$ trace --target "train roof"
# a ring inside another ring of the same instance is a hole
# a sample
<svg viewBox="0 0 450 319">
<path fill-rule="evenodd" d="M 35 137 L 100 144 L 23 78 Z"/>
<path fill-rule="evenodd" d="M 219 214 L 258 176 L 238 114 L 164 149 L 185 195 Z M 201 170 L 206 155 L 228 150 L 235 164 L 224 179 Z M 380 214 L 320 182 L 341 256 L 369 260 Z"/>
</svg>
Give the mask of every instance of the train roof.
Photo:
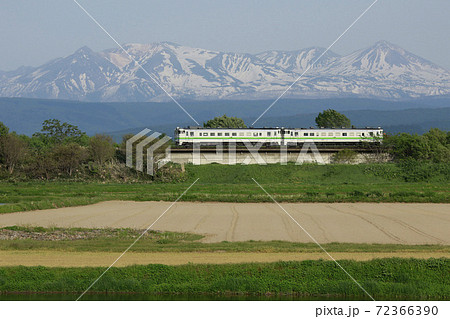
<svg viewBox="0 0 450 319">
<path fill-rule="evenodd" d="M 192 130 L 197 129 L 221 130 L 239 129 L 244 130 L 271 130 L 275 129 L 296 130 L 334 130 L 332 129 L 337 130 L 348 129 L 352 130 L 373 129 L 382 129 L 382 127 L 353 127 L 349 128 L 343 127 L 332 128 L 318 127 L 301 128 L 285 127 L 262 127 L 256 128 L 258 127 L 238 128 L 206 128 L 199 126 L 187 126 L 189 127 L 184 127 L 181 129 L 188 129 Z M 181 127 L 177 127 L 178 130 Z"/>
</svg>

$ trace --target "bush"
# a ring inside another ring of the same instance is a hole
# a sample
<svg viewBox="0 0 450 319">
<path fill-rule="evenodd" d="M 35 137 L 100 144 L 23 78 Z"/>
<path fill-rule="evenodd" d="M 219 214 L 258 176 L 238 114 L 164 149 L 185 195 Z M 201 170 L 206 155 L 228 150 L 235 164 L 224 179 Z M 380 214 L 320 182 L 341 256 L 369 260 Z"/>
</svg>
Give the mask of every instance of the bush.
<svg viewBox="0 0 450 319">
<path fill-rule="evenodd" d="M 171 163 L 169 163 L 164 166 L 156 171 L 155 174 L 154 178 L 156 181 L 165 182 L 181 182 L 186 181 L 188 177 L 186 173 L 187 172 L 184 172 L 179 164 Z"/>
<path fill-rule="evenodd" d="M 340 150 L 340 151 L 333 155 L 332 160 L 333 163 L 347 164 L 351 164 L 355 163 L 357 159 L 358 153 L 353 150 L 347 149 L 343 149 L 345 150 Z"/>
<path fill-rule="evenodd" d="M 430 131 L 420 136 L 416 134 L 410 135 L 412 134 L 403 133 L 396 135 L 387 137 L 384 141 L 385 146 L 390 150 L 390 152 L 396 160 L 419 160 L 437 162 L 450 162 L 450 132 L 445 132 L 438 129 L 430 129 Z"/>
<path fill-rule="evenodd" d="M 434 163 L 410 159 L 406 160 L 400 161 L 398 165 L 401 171 L 400 176 L 407 182 L 412 182 L 429 181 L 433 179 L 438 179 L 444 181 L 448 181 L 450 174 L 450 163 Z"/>
<path fill-rule="evenodd" d="M 399 177 L 400 175 L 400 170 L 398 166 L 397 165 L 389 164 L 371 164 L 364 167 L 364 173 L 368 175 L 372 175 L 378 177 L 380 177 L 386 179 L 394 179 Z"/>
<path fill-rule="evenodd" d="M 107 161 L 112 159 L 115 153 L 115 150 L 112 138 L 106 135 L 97 134 L 89 140 L 89 147 L 88 147 L 91 158 L 97 163 L 101 166 Z"/>
</svg>

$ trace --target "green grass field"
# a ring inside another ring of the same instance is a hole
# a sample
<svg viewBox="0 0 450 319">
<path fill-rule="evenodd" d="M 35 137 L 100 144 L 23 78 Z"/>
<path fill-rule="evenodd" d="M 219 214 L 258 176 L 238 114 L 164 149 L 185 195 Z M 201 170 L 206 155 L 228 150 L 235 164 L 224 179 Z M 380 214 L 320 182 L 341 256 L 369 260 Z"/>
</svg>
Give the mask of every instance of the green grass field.
<svg viewBox="0 0 450 319">
<path fill-rule="evenodd" d="M 262 202 L 271 202 L 270 198 L 252 181 L 253 177 L 279 202 L 421 202 L 450 203 L 449 173 L 446 167 L 439 167 L 432 172 L 421 172 L 420 181 L 412 182 L 396 164 L 326 165 L 269 165 L 229 166 L 212 164 L 199 166 L 186 165 L 186 181 L 177 183 L 160 183 L 152 182 L 128 184 L 93 182 L 70 180 L 50 182 L 0 182 L 0 213 L 84 205 L 110 200 L 157 201 L 173 201 L 198 177 L 198 182 L 182 197 L 181 201 Z M 274 294 L 349 297 L 364 300 L 368 298 L 334 262 L 320 260 L 318 261 L 209 265 L 188 264 L 179 266 L 149 265 L 112 268 L 92 289 L 93 293 L 128 292 L 150 294 L 179 294 L 210 295 L 243 294 L 253 295 Z M 450 295 L 450 259 L 400 259 L 396 258 L 365 261 L 342 261 L 342 266 L 350 273 L 377 299 L 420 299 L 447 300 Z M 0 250 L 43 250 L 85 252 L 123 252 L 135 239 L 140 231 L 129 229 L 106 229 L 102 230 L 14 227 L 7 227 L 9 231 L 31 232 L 53 236 L 82 233 L 90 238 L 79 240 L 46 240 L 26 239 L 0 240 Z M 151 232 L 133 246 L 131 252 L 317 252 L 321 249 L 312 243 L 296 243 L 276 241 L 264 242 L 259 241 L 208 243 L 200 243 L 201 235 L 166 232 Z M 14 266 L 0 268 L 0 293 L 23 292 L 48 292 L 81 293 L 105 268 L 55 268 Z M 448 253 L 450 246 L 428 245 L 392 245 L 332 243 L 322 245 L 328 252 L 396 252 L 403 251 L 422 252 L 438 251 Z M 95 236 L 89 237 L 90 232 L 95 232 Z"/>
<path fill-rule="evenodd" d="M 191 264 L 179 266 L 152 265 L 111 268 L 91 289 L 91 293 L 130 292 L 152 294 L 176 294 L 180 293 L 217 295 L 224 294 L 248 294 L 252 295 L 277 294 L 349 296 L 366 301 L 368 298 L 360 288 L 332 261 L 317 260 L 317 261 L 211 265 L 197 265 Z M 341 265 L 376 299 L 400 299 L 415 300 L 422 299 L 445 300 L 450 294 L 450 260 L 442 258 L 425 260 L 392 258 L 372 260 L 367 262 L 341 261 Z M 82 292 L 103 272 L 105 268 L 90 268 L 2 267 L 0 271 L 0 292 Z"/>
<path fill-rule="evenodd" d="M 425 181 L 415 182 L 406 182 L 400 169 L 394 164 L 328 165 L 324 166 L 316 165 L 265 165 L 232 166 L 213 164 L 200 166 L 186 165 L 187 181 L 180 183 L 140 183 L 128 184 L 70 181 L 48 182 L 0 182 L 0 204 L 0 213 L 84 205 L 110 200 L 157 201 L 174 201 L 196 178 L 200 179 L 181 200 L 186 201 L 256 202 L 267 202 L 272 200 L 253 182 L 252 178 L 258 181 L 277 201 L 286 202 L 423 202 L 446 203 L 450 202 L 449 181 L 448 177 L 450 173 L 445 168 L 430 177 Z"/>
<path fill-rule="evenodd" d="M 74 252 L 79 251 L 104 252 L 123 252 L 144 230 L 126 229 L 92 229 L 74 228 L 68 229 L 58 228 L 24 227 L 13 226 L 0 228 L 0 236 L 3 230 L 7 230 L 34 233 L 34 238 L 6 240 L 0 240 L 0 250 L 53 250 Z M 263 253 L 280 252 L 320 252 L 322 251 L 315 243 L 300 243 L 281 241 L 255 241 L 237 242 L 203 243 L 198 241 L 204 236 L 195 234 L 170 232 L 157 232 L 151 231 L 143 237 L 128 251 L 133 252 L 259 252 Z M 330 243 L 321 245 L 329 252 L 427 252 L 436 251 L 450 253 L 450 246 L 436 245 L 411 245 L 389 244 L 364 244 L 342 243 Z M 58 240 L 38 239 L 36 235 L 43 234 L 50 238 L 59 234 L 81 234 L 89 238 L 74 240 L 70 238 Z"/>
<path fill-rule="evenodd" d="M 168 296 L 175 296 L 179 294 L 201 296 L 213 299 L 217 296 L 235 295 L 260 296 L 314 296 L 318 298 L 337 298 L 363 300 L 368 298 L 333 261 L 317 260 L 315 261 L 263 263 L 219 264 L 189 264 L 177 266 L 169 266 L 157 264 L 114 267 L 91 289 L 89 293 L 136 293 L 148 296 L 164 294 Z M 446 300 L 450 294 L 450 284 L 448 274 L 450 270 L 450 259 L 414 259 L 386 258 L 367 261 L 339 260 L 340 264 L 378 300 L 417 300 L 421 299 Z M 104 229 L 21 227 L 12 226 L 0 228 L 0 235 L 15 232 L 31 238 L 27 239 L 0 240 L 0 251 L 13 250 L 29 251 L 46 250 L 61 252 L 123 252 L 142 232 L 134 229 Z M 106 267 L 74 267 L 70 268 L 10 266 L 0 268 L 0 300 L 2 294 L 62 293 L 67 299 L 71 293 L 74 299 L 83 291 L 104 271 Z M 238 242 L 202 243 L 198 241 L 203 236 L 184 233 L 151 231 L 131 248 L 129 252 L 237 252 L 248 253 L 294 252 L 299 253 L 322 252 L 315 243 L 297 243 L 277 241 L 263 242 L 258 241 Z M 412 252 L 417 253 L 438 251 L 448 254 L 450 247 L 435 245 L 398 245 L 331 243 L 322 245 L 329 252 Z M 82 236 L 82 239 L 75 240 L 69 236 Z M 63 238 L 59 240 L 47 240 L 56 236 Z"/>
</svg>

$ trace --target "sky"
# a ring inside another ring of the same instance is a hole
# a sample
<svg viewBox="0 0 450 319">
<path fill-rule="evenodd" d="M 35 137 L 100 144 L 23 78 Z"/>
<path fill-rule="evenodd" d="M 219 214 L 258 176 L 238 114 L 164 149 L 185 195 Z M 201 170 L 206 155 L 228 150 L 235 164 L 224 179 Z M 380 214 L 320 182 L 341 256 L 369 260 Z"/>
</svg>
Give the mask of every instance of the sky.
<svg viewBox="0 0 450 319">
<path fill-rule="evenodd" d="M 77 0 L 120 43 L 149 43 L 167 41 L 188 46 L 220 51 L 256 53 L 268 50 L 295 50 L 315 46 L 328 47 L 374 0 L 359 0 L 276 0 L 268 1 L 240 0 L 214 1 L 192 0 L 188 1 L 170 0 Z M 24 65 L 37 66 L 55 58 L 69 55 L 84 45 L 96 51 L 118 46 L 71 0 L 0 0 L 0 70 L 9 71 Z M 330 50 L 340 54 L 346 54 L 372 45 L 379 40 L 386 40 L 450 70 L 450 0 L 379 0 Z"/>
</svg>

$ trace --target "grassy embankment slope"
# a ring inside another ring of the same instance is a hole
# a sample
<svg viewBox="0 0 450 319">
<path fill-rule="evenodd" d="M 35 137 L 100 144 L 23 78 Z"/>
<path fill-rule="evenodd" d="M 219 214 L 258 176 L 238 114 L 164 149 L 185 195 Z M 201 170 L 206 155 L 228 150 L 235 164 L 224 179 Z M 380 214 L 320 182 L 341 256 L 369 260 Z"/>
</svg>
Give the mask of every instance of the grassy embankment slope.
<svg viewBox="0 0 450 319">
<path fill-rule="evenodd" d="M 266 165 L 232 166 L 211 164 L 202 166 L 186 165 L 187 181 L 180 183 L 146 183 L 128 184 L 68 181 L 64 182 L 0 182 L 0 203 L 6 203 L 0 207 L 0 213 L 83 205 L 109 200 L 156 201 L 174 201 L 195 179 L 201 178 L 180 200 L 185 201 L 259 202 L 270 202 L 271 200 L 251 179 L 255 178 L 277 201 L 284 202 L 423 202 L 446 203 L 450 202 L 449 189 L 449 172 L 445 165 L 433 170 L 424 181 L 411 182 L 408 174 L 394 164 L 328 165 L 324 166 L 316 165 Z"/>
<path fill-rule="evenodd" d="M 289 262 L 214 265 L 193 265 L 171 266 L 159 265 L 133 266 L 121 268 L 112 268 L 92 287 L 91 292 L 138 292 L 150 294 L 173 294 L 177 293 L 198 294 L 228 294 L 232 293 L 255 294 L 283 294 L 349 296 L 363 300 L 369 298 L 333 261 L 319 261 Z M 364 262 L 341 261 L 341 265 L 359 281 L 361 285 L 377 299 L 447 299 L 450 294 L 450 280 L 448 276 L 450 269 L 449 259 L 431 259 L 427 260 L 411 259 L 384 259 Z M 93 279 L 98 277 L 105 268 L 56 268 L 34 267 L 0 267 L 0 291 L 53 292 L 82 292 L 89 286 Z"/>
</svg>

